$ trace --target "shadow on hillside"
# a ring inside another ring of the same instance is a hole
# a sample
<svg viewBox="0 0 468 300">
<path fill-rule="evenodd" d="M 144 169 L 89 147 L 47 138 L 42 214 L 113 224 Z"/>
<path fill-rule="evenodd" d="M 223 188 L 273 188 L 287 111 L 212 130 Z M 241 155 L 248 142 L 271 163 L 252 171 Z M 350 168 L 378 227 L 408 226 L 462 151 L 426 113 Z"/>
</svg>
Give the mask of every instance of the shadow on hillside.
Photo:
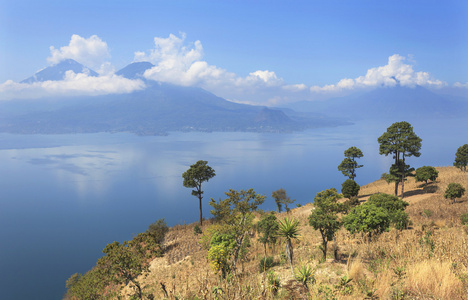
<svg viewBox="0 0 468 300">
<path fill-rule="evenodd" d="M 435 193 L 438 189 L 438 187 L 434 185 L 426 185 L 428 186 L 424 186 L 422 189 L 406 191 L 404 194 L 405 197 L 415 196 L 417 195 L 430 194 Z"/>
<path fill-rule="evenodd" d="M 177 242 L 173 242 L 175 243 L 172 243 L 166 246 L 164 246 L 164 252 L 166 253 L 175 248 L 180 244 Z"/>
<path fill-rule="evenodd" d="M 361 200 L 361 198 L 365 198 L 370 196 L 374 194 L 366 194 L 364 195 L 359 195 L 358 198 L 359 199 Z"/>
</svg>

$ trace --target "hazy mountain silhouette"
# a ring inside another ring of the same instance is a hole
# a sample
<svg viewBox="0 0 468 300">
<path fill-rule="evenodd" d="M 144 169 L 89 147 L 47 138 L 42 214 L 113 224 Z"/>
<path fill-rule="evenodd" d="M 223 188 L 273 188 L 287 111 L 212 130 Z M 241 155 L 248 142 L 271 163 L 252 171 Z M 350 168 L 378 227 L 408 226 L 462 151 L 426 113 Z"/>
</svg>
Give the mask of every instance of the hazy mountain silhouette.
<svg viewBox="0 0 468 300">
<path fill-rule="evenodd" d="M 29 83 L 46 81 L 50 80 L 55 81 L 64 79 L 65 73 L 68 71 L 72 71 L 75 73 L 85 73 L 91 76 L 99 76 L 96 72 L 88 68 L 72 59 L 66 59 L 54 65 L 41 70 L 36 73 L 32 76 L 20 82 L 23 83 Z"/>
<path fill-rule="evenodd" d="M 429 118 L 466 116 L 468 109 L 468 99 L 459 97 L 437 94 L 421 86 L 411 87 L 403 87 L 399 85 L 394 87 L 384 87 L 375 89 L 366 93 L 322 101 L 304 101 L 291 104 L 289 107 L 296 110 L 322 113 L 330 116 L 341 117 L 353 120 L 360 119 L 389 119 L 416 118 L 425 117 Z"/>
<path fill-rule="evenodd" d="M 340 120 L 327 118 L 321 115 L 298 113 L 291 110 L 283 110 L 230 102 L 200 88 L 179 86 L 171 84 L 145 80 L 147 88 L 127 94 L 113 94 L 97 96 L 78 96 L 65 99 L 53 98 L 46 98 L 30 100 L 14 100 L 0 103 L 0 131 L 15 133 L 75 133 L 108 132 L 131 132 L 144 135 L 158 135 L 173 131 L 239 131 L 262 132 L 289 132 L 314 127 L 334 126 L 348 124 Z M 71 71 L 88 70 L 73 60 L 67 60 L 37 73 L 33 80 L 60 80 L 69 67 Z M 139 62 L 131 64 L 120 70 L 116 74 L 132 79 L 141 77 L 143 73 L 154 65 L 147 62 Z"/>
<path fill-rule="evenodd" d="M 115 73 L 117 75 L 122 76 L 126 78 L 133 79 L 143 78 L 143 73 L 148 69 L 150 69 L 155 66 L 151 63 L 149 62 L 135 62 L 128 65 Z"/>
</svg>

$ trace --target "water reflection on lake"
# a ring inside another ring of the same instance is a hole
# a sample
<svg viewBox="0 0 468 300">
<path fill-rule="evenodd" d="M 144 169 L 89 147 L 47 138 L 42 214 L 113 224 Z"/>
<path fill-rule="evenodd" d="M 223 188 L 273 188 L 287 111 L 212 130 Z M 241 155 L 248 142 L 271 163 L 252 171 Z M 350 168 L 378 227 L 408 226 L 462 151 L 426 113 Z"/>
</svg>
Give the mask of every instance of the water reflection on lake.
<svg viewBox="0 0 468 300">
<path fill-rule="evenodd" d="M 216 171 L 217 176 L 204 185 L 203 216 L 210 217 L 208 199 L 222 197 L 228 189 L 252 189 L 268 196 L 264 209 L 275 209 L 270 192 L 283 187 L 290 197 L 303 204 L 312 201 L 317 192 L 332 187 L 339 189 L 345 178 L 336 168 L 343 158 L 343 151 L 351 146 L 358 146 L 365 155 L 360 162 L 365 166 L 357 171 L 357 182 L 362 185 L 379 178 L 380 174 L 387 171 L 391 163 L 391 158 L 378 155 L 377 139 L 391 123 L 379 124 L 361 123 L 353 126 L 319 129 L 289 134 L 232 133 L 173 133 L 165 137 L 139 137 L 131 134 L 41 135 L 18 135 L 0 134 L 0 161 L 2 168 L 0 175 L 0 236 L 2 243 L 0 250 L 0 289 L 5 299 L 60 299 L 65 291 L 65 280 L 75 272 L 84 273 L 93 266 L 107 243 L 131 239 L 132 235 L 145 230 L 150 223 L 164 216 L 170 225 L 196 221 L 198 216 L 198 202 L 182 184 L 181 174 L 192 164 L 201 159 L 206 160 Z M 456 120 L 440 122 L 414 123 L 414 130 L 423 140 L 422 157 L 408 159 L 409 164 L 416 167 L 424 165 L 451 165 L 457 148 L 468 140 L 461 141 L 452 128 L 468 125 Z"/>
</svg>

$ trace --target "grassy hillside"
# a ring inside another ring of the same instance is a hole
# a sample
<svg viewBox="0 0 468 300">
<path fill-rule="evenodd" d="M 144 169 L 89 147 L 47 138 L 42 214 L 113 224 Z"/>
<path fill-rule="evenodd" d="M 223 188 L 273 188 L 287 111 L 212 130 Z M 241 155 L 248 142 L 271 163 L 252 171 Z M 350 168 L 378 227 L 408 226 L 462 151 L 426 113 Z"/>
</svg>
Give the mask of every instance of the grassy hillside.
<svg viewBox="0 0 468 300">
<path fill-rule="evenodd" d="M 468 175 L 453 167 L 438 167 L 439 177 L 435 183 L 416 183 L 411 177 L 405 185 L 405 200 L 411 204 L 405 210 L 410 216 L 412 224 L 408 230 L 399 231 L 394 228 L 370 239 L 360 235 L 351 235 L 342 227 L 336 237 L 340 260 L 335 261 L 333 257 L 333 242 L 329 243 L 327 259 L 323 260 L 320 248 L 321 235 L 308 224 L 308 217 L 313 206 L 309 204 L 291 210 L 289 214 L 283 213 L 275 215 L 281 220 L 285 217 L 292 217 L 300 222 L 300 241 L 293 241 L 294 255 L 294 267 L 306 265 L 313 269 L 315 282 L 309 285 L 309 290 L 293 279 L 289 265 L 282 255 L 285 244 L 279 243 L 268 250 L 268 254 L 274 257 L 275 265 L 267 272 L 259 272 L 259 260 L 264 257 L 263 246 L 257 240 L 257 233 L 252 231 L 250 235 L 251 245 L 249 254 L 240 264 L 238 275 L 225 280 L 213 272 L 207 259 L 207 251 L 199 244 L 200 236 L 194 234 L 195 223 L 187 225 L 177 225 L 169 230 L 163 246 L 165 255 L 150 261 L 149 272 L 138 278 L 146 286 L 145 291 L 154 295 L 154 299 L 368 299 L 468 299 L 468 231 L 461 223 L 460 215 L 468 213 L 468 195 L 464 196 L 453 204 L 442 196 L 449 182 L 458 182 L 468 189 Z M 380 179 L 361 188 L 359 199 L 361 203 L 374 193 L 380 192 L 392 194 L 394 186 Z M 129 285 L 121 290 L 122 299 L 129 299 L 133 291 Z M 268 276 L 277 276 L 280 282 L 277 292 L 272 286 Z M 206 230 L 212 222 L 207 220 L 201 229 Z M 262 214 L 256 214 L 257 221 Z M 164 286 L 168 295 L 162 290 Z"/>
</svg>

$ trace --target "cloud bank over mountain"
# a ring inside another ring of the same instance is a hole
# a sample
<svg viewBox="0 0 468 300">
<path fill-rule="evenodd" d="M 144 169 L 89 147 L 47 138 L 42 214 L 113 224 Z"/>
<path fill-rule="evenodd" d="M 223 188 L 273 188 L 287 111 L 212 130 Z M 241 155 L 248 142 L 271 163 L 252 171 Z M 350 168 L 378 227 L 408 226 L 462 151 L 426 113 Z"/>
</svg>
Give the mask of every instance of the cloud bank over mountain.
<svg viewBox="0 0 468 300">
<path fill-rule="evenodd" d="M 179 37 L 171 33 L 168 37 L 154 37 L 154 49 L 146 51 L 135 51 L 134 62 L 151 62 L 155 66 L 143 72 L 144 79 L 170 83 L 178 85 L 201 87 L 217 95 L 235 102 L 256 104 L 273 105 L 304 100 L 314 100 L 335 97 L 356 91 L 381 87 L 393 87 L 398 85 L 406 87 L 424 86 L 430 88 L 448 87 L 447 83 L 435 78 L 428 72 L 414 70 L 414 63 L 409 59 L 398 54 L 391 55 L 386 65 L 370 68 L 365 75 L 354 78 L 344 78 L 336 83 L 322 86 L 308 86 L 303 83 L 289 83 L 271 70 L 256 70 L 243 77 L 210 63 L 204 59 L 203 44 L 198 40 L 192 43 L 187 42 L 185 33 L 180 33 Z M 0 85 L 0 99 L 35 98 L 50 95 L 64 96 L 81 94 L 90 95 L 129 93 L 146 87 L 142 79 L 130 79 L 115 75 L 115 69 L 110 62 L 111 55 L 107 43 L 96 35 L 85 38 L 75 34 L 71 38 L 69 44 L 60 48 L 50 47 L 50 56 L 46 59 L 51 65 L 55 65 L 66 59 L 72 59 L 96 71 L 101 76 L 91 76 L 85 73 L 66 72 L 62 80 L 51 80 L 29 83 L 17 83 L 10 80 Z M 468 89 L 468 83 L 457 82 L 452 87 Z M 310 72 L 320 72 L 320 70 L 310 70 Z"/>
</svg>

